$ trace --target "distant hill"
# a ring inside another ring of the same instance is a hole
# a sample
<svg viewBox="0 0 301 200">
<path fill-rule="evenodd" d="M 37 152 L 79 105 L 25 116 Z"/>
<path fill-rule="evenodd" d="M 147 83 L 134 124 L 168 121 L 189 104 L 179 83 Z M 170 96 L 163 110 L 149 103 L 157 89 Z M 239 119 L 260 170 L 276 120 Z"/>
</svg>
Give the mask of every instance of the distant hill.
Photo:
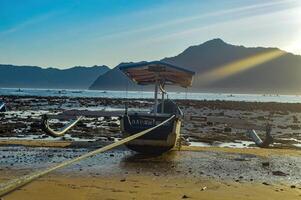
<svg viewBox="0 0 301 200">
<path fill-rule="evenodd" d="M 122 63 L 120 64 L 114 68 L 99 76 L 90 87 L 89 89 L 96 90 L 115 90 L 126 91 L 124 90 L 139 91 L 145 89 L 149 90 L 153 87 L 141 86 L 136 84 L 126 76 L 119 70 L 119 66 L 123 64 L 130 64 L 128 63 Z"/>
<path fill-rule="evenodd" d="M 91 84 L 95 81 L 95 79 L 109 70 L 108 66 L 101 66 L 85 67 L 79 66 L 61 70 L 60 69 L 50 68 L 44 69 L 40 67 L 34 66 L 16 66 L 12 65 L 0 64 L 0 87 L 19 88 L 53 88 L 76 89 L 88 89 Z"/>
<path fill-rule="evenodd" d="M 201 92 L 219 92 L 242 93 L 266 93 L 301 94 L 301 56 L 291 54 L 276 48 L 272 48 L 254 47 L 250 48 L 242 46 L 238 46 L 229 44 L 220 39 L 214 39 L 196 46 L 191 46 L 177 56 L 162 59 L 162 61 L 184 67 L 197 73 L 193 83 L 193 87 L 188 91 Z M 119 67 L 116 67 L 99 78 L 91 85 L 90 89 L 99 89 L 124 90 L 124 82 L 127 78 L 121 72 L 117 73 Z M 203 77 L 208 73 L 238 61 L 242 61 L 243 64 L 246 65 L 258 62 L 252 67 L 238 73 L 234 73 L 230 76 L 220 78 L 210 82 L 206 82 L 207 77 Z M 136 90 L 137 86 L 133 83 L 128 84 L 128 90 Z M 267 59 L 263 62 L 259 61 L 266 58 L 272 53 L 278 55 L 271 59 Z M 111 82 L 115 87 L 110 87 Z M 105 75 L 106 79 L 101 78 Z M 111 75 L 111 71 L 115 71 Z"/>
<path fill-rule="evenodd" d="M 133 82 L 122 73 L 117 66 L 117 67 L 114 68 L 99 76 L 93 83 L 90 87 L 89 89 L 93 89 L 98 90 L 96 89 L 103 90 L 126 90 L 128 86 L 131 90 L 139 90 L 139 86 Z"/>
</svg>

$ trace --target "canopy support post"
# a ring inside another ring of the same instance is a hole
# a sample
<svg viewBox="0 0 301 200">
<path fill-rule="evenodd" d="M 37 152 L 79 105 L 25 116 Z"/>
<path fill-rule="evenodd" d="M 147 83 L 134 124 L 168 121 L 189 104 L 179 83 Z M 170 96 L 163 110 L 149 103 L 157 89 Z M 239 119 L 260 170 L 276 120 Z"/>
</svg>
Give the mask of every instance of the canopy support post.
<svg viewBox="0 0 301 200">
<path fill-rule="evenodd" d="M 154 113 L 157 114 L 158 99 L 158 80 L 156 76 L 155 87 L 155 91 L 154 96 L 155 102 L 154 109 Z"/>
<path fill-rule="evenodd" d="M 161 85 L 161 89 L 163 89 L 161 91 L 162 95 L 161 108 L 161 113 L 164 113 L 164 93 L 165 93 L 164 89 L 164 85 Z"/>
</svg>

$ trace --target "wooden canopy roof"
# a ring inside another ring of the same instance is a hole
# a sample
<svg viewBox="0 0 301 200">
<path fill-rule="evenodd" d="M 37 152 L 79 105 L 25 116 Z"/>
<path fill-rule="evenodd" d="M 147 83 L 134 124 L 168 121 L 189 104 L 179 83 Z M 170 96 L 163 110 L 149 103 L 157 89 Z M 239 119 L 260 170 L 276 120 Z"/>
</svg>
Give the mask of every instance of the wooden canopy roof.
<svg viewBox="0 0 301 200">
<path fill-rule="evenodd" d="M 178 85 L 184 87 L 188 87 L 192 85 L 193 76 L 195 72 L 173 65 L 160 61 L 153 61 L 151 62 L 143 62 L 131 64 L 126 64 L 119 66 L 119 69 L 135 82 L 140 85 L 147 85 L 156 83 L 156 79 L 161 83 L 172 85 Z"/>
</svg>

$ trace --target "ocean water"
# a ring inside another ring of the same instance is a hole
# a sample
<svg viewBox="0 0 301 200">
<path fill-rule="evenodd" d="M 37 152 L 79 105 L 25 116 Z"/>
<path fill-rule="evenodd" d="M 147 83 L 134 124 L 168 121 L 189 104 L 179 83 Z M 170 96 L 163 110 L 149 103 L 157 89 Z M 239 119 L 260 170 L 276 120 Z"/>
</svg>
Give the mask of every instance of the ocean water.
<svg viewBox="0 0 301 200">
<path fill-rule="evenodd" d="M 105 91 L 91 90 L 87 90 L 51 89 L 42 89 L 26 88 L 22 89 L 16 88 L 0 88 L 0 97 L 4 95 L 37 96 L 56 96 L 79 97 L 95 97 L 118 98 L 145 98 L 143 99 L 152 98 L 154 96 L 153 92 L 145 91 Z M 272 102 L 295 103 L 301 103 L 301 96 L 297 95 L 275 95 L 253 94 L 240 94 L 218 93 L 204 93 L 178 92 L 169 92 L 167 96 L 171 99 L 181 99 L 204 100 L 216 100 L 237 101 L 260 102 Z"/>
</svg>

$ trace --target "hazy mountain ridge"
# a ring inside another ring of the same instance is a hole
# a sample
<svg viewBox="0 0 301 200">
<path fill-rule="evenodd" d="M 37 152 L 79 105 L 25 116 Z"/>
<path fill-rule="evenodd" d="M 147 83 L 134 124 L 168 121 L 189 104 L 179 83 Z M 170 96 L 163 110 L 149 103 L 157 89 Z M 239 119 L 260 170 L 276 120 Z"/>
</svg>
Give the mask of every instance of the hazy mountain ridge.
<svg viewBox="0 0 301 200">
<path fill-rule="evenodd" d="M 83 89 L 87 89 L 95 80 L 98 77 L 110 69 L 106 66 L 98 66 L 88 67 L 78 66 L 66 69 L 59 69 L 50 67 L 45 69 L 37 66 L 19 66 L 7 64 L 0 64 L 0 87 L 30 88 L 48 88 Z"/>
<path fill-rule="evenodd" d="M 202 44 L 189 47 L 177 56 L 164 58 L 162 61 L 180 66 L 196 72 L 193 85 L 188 91 L 199 92 L 219 92 L 242 93 L 268 93 L 291 94 L 301 94 L 301 56 L 288 53 L 277 48 L 251 47 L 238 46 L 227 43 L 220 39 L 213 39 Z M 83 67 L 79 66 L 61 70 L 62 69 L 50 68 L 45 69 L 35 66 L 26 66 L 0 65 L 0 87 L 33 88 L 68 88 L 106 90 L 151 90 L 153 86 L 146 87 L 139 86 L 125 76 L 118 68 L 120 65 L 125 63 L 120 64 L 111 70 L 106 66 Z M 223 66 L 241 60 L 267 54 L 272 51 L 277 52 L 283 55 L 259 64 L 247 70 L 204 84 L 202 75 L 206 72 L 221 68 Z M 181 90 L 178 88 L 172 88 L 172 90 Z"/>
<path fill-rule="evenodd" d="M 301 56 L 288 53 L 277 48 L 251 47 L 238 46 L 227 43 L 220 39 L 213 39 L 202 44 L 189 47 L 177 56 L 162 59 L 162 61 L 177 65 L 194 71 L 197 73 L 193 83 L 193 87 L 189 89 L 189 91 L 200 92 L 220 92 L 243 93 L 272 93 L 295 94 L 301 94 L 301 80 L 300 76 L 301 72 Z M 267 54 L 270 52 L 277 52 L 283 55 L 257 65 L 247 70 L 207 84 L 204 85 L 200 77 L 203 73 L 217 69 L 225 65 L 236 61 Z M 92 89 L 109 90 L 124 90 L 125 86 L 124 87 L 125 80 L 129 81 L 127 88 L 130 90 L 137 90 L 137 85 L 127 79 L 121 72 L 117 73 L 117 67 L 106 73 L 106 79 L 103 79 L 101 75 L 93 84 L 90 88 Z M 110 84 L 106 80 L 114 80 L 114 87 L 110 87 Z M 116 71 L 110 75 L 112 70 Z M 141 86 L 138 87 L 141 91 Z M 124 80 L 122 82 L 118 80 Z"/>
</svg>

